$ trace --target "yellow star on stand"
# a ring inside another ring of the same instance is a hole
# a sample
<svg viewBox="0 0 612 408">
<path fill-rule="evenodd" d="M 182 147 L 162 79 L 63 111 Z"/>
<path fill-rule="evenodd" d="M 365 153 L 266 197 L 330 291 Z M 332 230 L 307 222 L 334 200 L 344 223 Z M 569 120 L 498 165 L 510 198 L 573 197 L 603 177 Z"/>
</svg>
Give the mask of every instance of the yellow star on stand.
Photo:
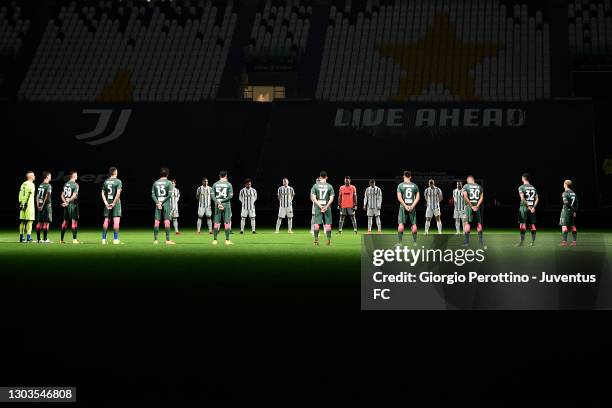
<svg viewBox="0 0 612 408">
<path fill-rule="evenodd" d="M 390 99 L 403 101 L 422 94 L 424 90 L 432 85 L 441 84 L 450 91 L 451 95 L 459 97 L 463 100 L 474 100 L 479 98 L 475 93 L 475 79 L 469 75 L 469 71 L 486 57 L 492 57 L 497 55 L 500 45 L 492 43 L 468 43 L 457 37 L 456 25 L 450 23 L 448 15 L 444 13 L 436 13 L 433 19 L 433 23 L 428 27 L 424 37 L 413 43 L 393 43 L 381 44 L 376 48 L 381 56 L 388 57 L 401 66 L 406 73 L 400 84 L 399 93 Z M 444 52 L 435 52 L 442 49 Z"/>
</svg>

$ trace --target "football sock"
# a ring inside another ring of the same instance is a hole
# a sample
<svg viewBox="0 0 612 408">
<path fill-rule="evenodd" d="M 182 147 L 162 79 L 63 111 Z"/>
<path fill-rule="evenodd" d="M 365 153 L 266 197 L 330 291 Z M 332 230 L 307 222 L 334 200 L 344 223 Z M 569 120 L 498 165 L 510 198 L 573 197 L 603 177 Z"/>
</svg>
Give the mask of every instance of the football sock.
<svg viewBox="0 0 612 408">
<path fill-rule="evenodd" d="M 368 217 L 368 231 L 371 231 L 373 222 L 373 217 Z"/>
<path fill-rule="evenodd" d="M 213 228 L 212 227 L 212 222 L 210 218 L 207 219 L 207 224 L 209 232 L 212 232 Z"/>
<path fill-rule="evenodd" d="M 351 215 L 351 219 L 353 227 L 354 230 L 357 231 L 357 221 L 355 215 L 353 215 L 355 214 Z"/>
<path fill-rule="evenodd" d="M 531 231 L 532 242 L 534 242 L 536 239 L 536 231 Z"/>
<path fill-rule="evenodd" d="M 417 240 L 417 233 L 416 231 L 412 233 L 413 240 L 416 244 Z"/>
<path fill-rule="evenodd" d="M 231 229 L 228 227 L 226 227 L 225 230 L 225 238 L 226 240 L 230 240 L 230 235 Z"/>
<path fill-rule="evenodd" d="M 219 228 L 214 228 L 213 233 L 214 240 L 217 240 L 217 237 L 219 232 Z"/>
<path fill-rule="evenodd" d="M 64 241 L 65 234 L 67 227 L 64 225 L 62 225 L 61 230 L 61 241 Z"/>
<path fill-rule="evenodd" d="M 119 234 L 118 230 L 114 230 L 114 240 L 118 240 L 119 236 Z"/>
<path fill-rule="evenodd" d="M 484 245 L 483 232 L 481 231 L 478 232 L 479 241 L 481 245 Z"/>
<path fill-rule="evenodd" d="M 430 225 L 430 221 L 426 221 L 425 224 L 425 233 L 428 233 L 429 231 Z"/>
<path fill-rule="evenodd" d="M 522 243 L 525 239 L 525 232 L 521 230 L 520 233 L 520 240 Z"/>
<path fill-rule="evenodd" d="M 244 230 L 244 229 L 246 222 L 246 218 L 241 218 L 240 231 L 243 232 Z"/>
<path fill-rule="evenodd" d="M 26 226 L 28 239 L 32 238 L 31 237 L 32 230 L 33 226 L 33 221 L 27 221 Z"/>
<path fill-rule="evenodd" d="M 461 226 L 461 222 L 460 219 L 456 219 L 455 222 L 456 232 L 459 233 L 460 233 Z"/>
<path fill-rule="evenodd" d="M 572 235 L 573 242 L 576 242 L 577 240 L 577 233 L 578 232 L 574 231 L 573 230 Z"/>
<path fill-rule="evenodd" d="M 403 231 L 399 232 L 401 231 L 398 231 L 398 239 L 401 244 L 403 240 Z"/>
<path fill-rule="evenodd" d="M 345 216 L 340 216 L 339 223 L 339 231 L 342 231 L 344 223 Z"/>
<path fill-rule="evenodd" d="M 280 218 L 278 218 L 276 224 L 276 232 L 278 232 L 280 228 L 282 221 L 282 219 Z"/>
<path fill-rule="evenodd" d="M 107 233 L 109 221 L 106 217 L 103 223 L 102 239 L 106 240 L 105 239 L 107 238 Z"/>
<path fill-rule="evenodd" d="M 328 229 L 326 232 L 326 236 L 328 241 L 331 241 L 332 234 L 331 229 Z"/>
<path fill-rule="evenodd" d="M 465 232 L 464 235 L 464 243 L 467 244 L 469 243 L 470 239 L 470 234 L 469 232 Z"/>
<path fill-rule="evenodd" d="M 197 223 L 197 232 L 200 232 L 201 231 L 202 219 L 203 218 L 198 218 Z"/>
<path fill-rule="evenodd" d="M 251 218 L 251 227 L 252 231 L 255 231 L 256 229 L 256 224 L 255 217 Z"/>
<path fill-rule="evenodd" d="M 46 241 L 47 240 L 49 227 L 48 225 L 44 225 L 43 228 L 43 239 Z"/>
<path fill-rule="evenodd" d="M 380 221 L 380 216 L 376 216 L 376 223 L 378 231 L 380 232 L 382 228 L 381 219 Z"/>
<path fill-rule="evenodd" d="M 438 230 L 438 231 L 441 235 L 442 231 L 442 224 L 441 219 L 440 221 L 436 221 L 437 226 Z"/>
<path fill-rule="evenodd" d="M 288 218 L 288 228 L 291 232 L 292 228 L 292 218 Z"/>
<path fill-rule="evenodd" d="M 166 241 L 170 241 L 170 227 L 166 227 L 165 229 Z"/>
<path fill-rule="evenodd" d="M 562 234 L 562 240 L 565 242 L 567 242 L 568 232 L 566 231 L 565 230 Z"/>
<path fill-rule="evenodd" d="M 173 226 L 175 231 L 176 232 L 174 233 L 179 232 L 178 221 L 179 220 L 175 218 L 174 220 L 173 218 Z"/>
<path fill-rule="evenodd" d="M 154 240 L 157 241 L 158 239 L 159 228 L 160 227 L 156 226 L 154 228 Z"/>
<path fill-rule="evenodd" d="M 41 228 L 42 228 L 40 224 L 41 223 L 37 224 L 36 229 L 37 236 L 37 240 L 40 241 L 41 232 Z"/>
</svg>

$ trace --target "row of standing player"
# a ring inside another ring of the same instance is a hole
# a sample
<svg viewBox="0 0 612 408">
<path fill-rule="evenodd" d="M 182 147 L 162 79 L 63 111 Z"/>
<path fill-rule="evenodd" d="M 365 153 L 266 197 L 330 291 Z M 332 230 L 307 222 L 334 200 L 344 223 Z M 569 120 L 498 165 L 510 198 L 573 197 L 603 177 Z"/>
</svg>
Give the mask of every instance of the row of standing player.
<svg viewBox="0 0 612 408">
<path fill-rule="evenodd" d="M 35 192 L 34 172 L 27 172 L 25 181 L 21 186 L 19 195 L 20 213 L 20 242 L 31 242 L 32 221 L 37 220 L 37 242 L 49 242 L 47 235 L 52 218 L 50 172 L 43 172 L 43 181 Z M 206 179 L 196 193 L 198 201 L 198 233 L 201 227 L 202 218 L 206 215 L 215 245 L 222 220 L 224 224 L 226 244 L 231 245 L 231 209 L 230 202 L 233 197 L 233 189 L 227 178 L 227 172 L 221 171 L 217 182 L 210 188 Z M 473 176 L 468 176 L 465 187 L 459 181 L 453 194 L 455 226 L 459 235 L 462 224 L 465 240 L 463 245 L 468 245 L 472 227 L 476 226 L 480 244 L 484 246 L 481 211 L 484 195 L 482 187 L 475 182 Z M 158 244 L 159 223 L 164 222 L 167 244 L 175 244 L 170 238 L 170 221 L 174 220 L 177 232 L 178 204 L 179 193 L 175 186 L 175 182 L 168 179 L 169 170 L 162 167 L 159 179 L 153 184 L 151 197 L 155 203 L 154 242 Z M 321 224 L 327 236 L 327 243 L 331 245 L 331 206 L 334 200 L 334 189 L 327 181 L 327 173 L 322 171 L 310 191 L 311 200 L 313 204 L 311 230 L 317 244 Z M 102 243 L 106 243 L 107 231 L 112 218 L 114 233 L 114 244 L 120 243 L 118 235 L 121 215 L 121 197 L 122 184 L 116 168 L 112 167 L 102 187 L 101 196 L 104 206 L 104 215 Z M 416 206 L 420 200 L 419 187 L 411 181 L 412 175 L 407 171 L 403 174 L 404 180 L 397 186 L 397 198 L 400 204 L 398 216 L 398 236 L 401 244 L 405 226 L 409 224 L 415 245 L 417 235 Z M 520 205 L 519 210 L 520 245 L 524 244 L 526 229 L 530 230 L 532 238 L 531 245 L 535 244 L 536 230 L 536 209 L 539 199 L 536 189 L 530 182 L 528 173 L 522 175 L 522 184 L 519 188 Z M 61 228 L 61 243 L 69 224 L 72 230 L 73 243 L 79 243 L 77 238 L 79 213 L 78 202 L 79 189 L 76 171 L 71 171 L 61 193 L 64 219 Z M 571 189 L 572 181 L 564 180 L 563 205 L 560 220 L 562 231 L 562 245 L 567 245 L 568 233 L 573 233 L 572 245 L 576 245 L 577 235 L 575 220 L 577 208 L 577 196 Z M 340 233 L 346 216 L 351 217 L 355 233 L 357 229 L 355 215 L 357 196 L 355 187 L 350 184 L 350 178 L 345 176 L 345 183 L 340 189 L 340 198 L 338 206 L 340 210 Z M 369 233 L 376 217 L 378 231 L 381 232 L 380 213 L 382 201 L 382 192 L 372 179 L 364 197 L 364 207 L 367 211 Z M 279 210 L 276 228 L 278 234 L 282 219 L 287 218 L 290 234 L 292 229 L 294 191 L 285 178 L 278 190 Z M 439 203 L 443 200 L 441 191 L 431 179 L 425 193 L 427 204 L 425 230 L 427 235 L 431 219 L 435 217 L 440 234 L 442 229 Z M 248 179 L 239 196 L 242 203 L 241 220 L 241 234 L 248 216 L 251 220 L 252 231 L 255 232 L 255 204 L 257 193 Z M 214 224 L 212 219 L 211 202 L 214 202 Z"/>
</svg>

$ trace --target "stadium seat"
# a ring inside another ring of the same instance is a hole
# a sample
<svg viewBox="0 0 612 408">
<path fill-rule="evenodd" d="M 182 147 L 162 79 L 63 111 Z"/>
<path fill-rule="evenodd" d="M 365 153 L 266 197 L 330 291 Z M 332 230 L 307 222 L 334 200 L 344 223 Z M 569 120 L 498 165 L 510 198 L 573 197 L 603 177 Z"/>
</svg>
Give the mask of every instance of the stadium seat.
<svg viewBox="0 0 612 408">
<path fill-rule="evenodd" d="M 411 101 L 463 101 L 476 100 L 499 101 L 531 101 L 551 98 L 549 27 L 541 10 L 533 10 L 525 4 L 515 4 L 508 10 L 505 2 L 497 1 L 488 2 L 435 0 L 368 0 L 359 7 L 347 0 L 337 2 L 331 7 L 318 83 L 315 94 L 320 100 L 384 101 L 388 100 Z"/>
<path fill-rule="evenodd" d="M 212 1 L 154 2 L 141 1 L 103 2 L 90 0 L 77 2 L 73 0 L 61 7 L 55 19 L 49 22 L 18 94 L 21 100 L 70 101 L 152 101 L 156 100 L 187 101 L 187 93 L 178 91 L 200 83 L 215 91 L 192 96 L 194 100 L 215 99 L 217 87 L 212 85 L 219 81 L 215 73 L 222 71 L 226 61 L 237 18 L 233 2 Z M 209 68 L 203 70 L 204 61 Z"/>
</svg>

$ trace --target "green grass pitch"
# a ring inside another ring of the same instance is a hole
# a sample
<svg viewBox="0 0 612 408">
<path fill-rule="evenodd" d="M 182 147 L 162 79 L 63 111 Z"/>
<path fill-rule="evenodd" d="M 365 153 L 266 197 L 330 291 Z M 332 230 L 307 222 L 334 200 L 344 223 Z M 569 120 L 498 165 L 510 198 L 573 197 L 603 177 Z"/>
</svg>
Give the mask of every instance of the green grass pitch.
<svg viewBox="0 0 612 408">
<path fill-rule="evenodd" d="M 60 275 L 99 276 L 128 273 L 150 278 L 177 273 L 190 275 L 194 278 L 230 279 L 229 274 L 238 274 L 260 280 L 271 279 L 343 279 L 350 277 L 358 280 L 360 265 L 360 245 L 362 233 L 356 235 L 348 229 L 341 236 L 334 230 L 331 247 L 327 247 L 322 233 L 321 246 L 314 246 L 312 237 L 307 230 L 298 230 L 290 236 L 285 230 L 275 235 L 271 229 L 263 229 L 254 234 L 249 231 L 242 235 L 235 232 L 231 235 L 234 246 L 224 246 L 224 235 L 221 231 L 218 246 L 211 245 L 212 237 L 206 233 L 197 236 L 193 229 L 185 229 L 181 235 L 171 237 L 178 245 L 168 246 L 163 243 L 164 232 L 160 232 L 161 244 L 153 245 L 152 231 L 148 230 L 127 228 L 119 233 L 123 245 L 112 245 L 112 232 L 109 231 L 109 245 L 100 245 L 100 230 L 87 229 L 79 232 L 80 245 L 72 245 L 70 230 L 66 235 L 68 244 L 59 245 L 59 230 L 52 231 L 49 237 L 54 244 L 18 244 L 18 232 L 3 230 L 0 234 L 0 256 L 8 274 L 10 269 L 23 274 L 34 274 L 38 271 Z M 488 249 L 511 258 L 523 253 L 544 256 L 557 250 L 561 234 L 557 231 L 538 232 L 535 248 L 514 248 L 519 236 L 516 230 L 489 230 L 484 232 Z M 612 232 L 583 232 L 578 234 L 579 246 L 567 250 L 581 250 L 604 246 L 610 253 L 612 242 Z M 431 238 L 419 233 L 419 243 L 425 244 Z M 405 234 L 404 243 L 412 242 L 410 234 Z M 477 234 L 472 234 L 473 246 L 477 241 Z M 454 235 L 451 239 L 462 240 Z M 528 232 L 526 242 L 531 240 Z"/>
</svg>

